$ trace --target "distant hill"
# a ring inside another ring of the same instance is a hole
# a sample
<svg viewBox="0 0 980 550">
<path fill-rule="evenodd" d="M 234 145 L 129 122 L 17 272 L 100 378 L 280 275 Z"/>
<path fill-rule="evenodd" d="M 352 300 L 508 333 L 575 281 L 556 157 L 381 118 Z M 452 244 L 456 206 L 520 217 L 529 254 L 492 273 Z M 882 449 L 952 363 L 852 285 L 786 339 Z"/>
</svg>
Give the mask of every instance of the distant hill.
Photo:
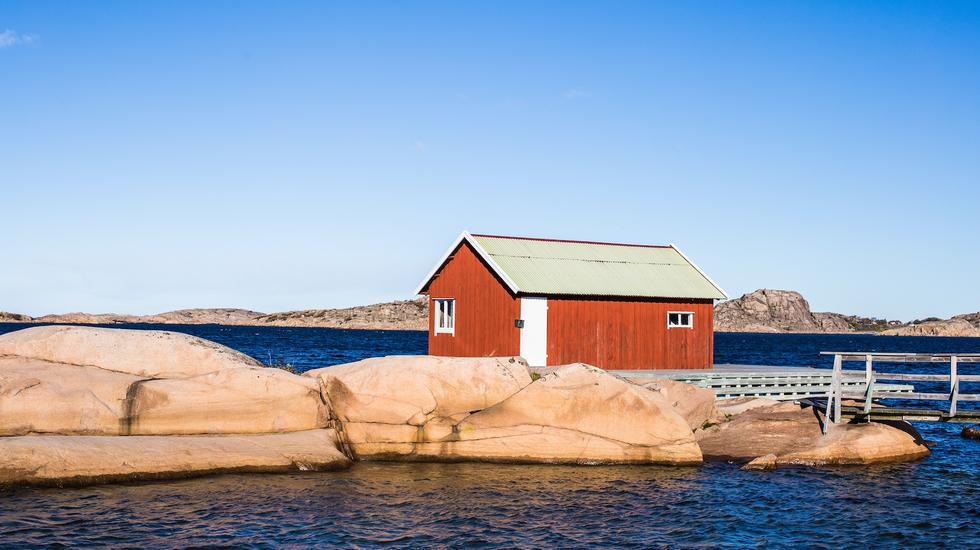
<svg viewBox="0 0 980 550">
<path fill-rule="evenodd" d="M 874 333 L 889 335 L 980 336 L 980 312 L 959 315 L 949 320 L 932 318 L 906 323 L 875 318 L 828 312 L 812 312 L 806 299 L 796 291 L 761 289 L 715 305 L 715 330 L 719 332 L 820 333 Z M 409 330 L 428 330 L 428 303 L 425 297 L 347 308 L 302 310 L 272 313 L 230 308 L 180 310 L 145 316 L 109 314 L 70 313 L 32 318 L 26 315 L 0 312 L 0 322 L 20 322 L 88 324 L 143 323 L 176 324 L 214 324 L 260 326 L 322 327 L 333 328 Z"/>
<path fill-rule="evenodd" d="M 249 324 L 258 325 L 324 327 L 337 328 L 374 329 L 428 330 L 428 301 L 424 298 L 411 300 L 399 301 L 347 308 L 292 311 L 260 315 Z"/>
<path fill-rule="evenodd" d="M 809 304 L 799 292 L 782 290 L 761 289 L 744 295 L 739 298 L 720 303 L 715 306 L 715 330 L 721 332 L 770 332 L 825 333 L 877 332 L 893 328 L 903 326 L 903 322 L 827 312 L 812 312 Z"/>
<path fill-rule="evenodd" d="M 34 322 L 43 323 L 90 324 L 141 323 L 178 324 L 246 324 L 264 313 L 240 309 L 222 308 L 214 309 L 190 309 L 167 312 L 154 315 L 142 316 L 109 313 L 105 314 L 73 313 L 47 315 L 29 320 Z"/>
<path fill-rule="evenodd" d="M 114 313 L 94 314 L 79 312 L 47 315 L 35 318 L 26 315 L 0 312 L 0 322 L 62 323 L 67 324 L 109 324 L 132 323 L 177 324 L 202 324 L 286 326 L 375 329 L 426 330 L 428 325 L 428 308 L 426 299 L 414 299 L 346 308 L 293 311 L 268 314 L 249 310 L 231 308 L 189 309 L 166 312 L 154 315 L 140 316 Z"/>
<path fill-rule="evenodd" d="M 904 326 L 884 331 L 878 334 L 889 336 L 931 336 L 980 337 L 980 329 L 961 317 L 947 320 L 943 320 L 927 321 L 919 323 L 914 323 Z"/>
<path fill-rule="evenodd" d="M 964 320 L 970 323 L 975 327 L 980 329 L 980 312 L 973 313 L 965 314 L 954 316 L 953 319 L 957 319 Z"/>
<path fill-rule="evenodd" d="M 0 311 L 0 322 L 28 322 L 32 320 L 31 316 Z"/>
</svg>

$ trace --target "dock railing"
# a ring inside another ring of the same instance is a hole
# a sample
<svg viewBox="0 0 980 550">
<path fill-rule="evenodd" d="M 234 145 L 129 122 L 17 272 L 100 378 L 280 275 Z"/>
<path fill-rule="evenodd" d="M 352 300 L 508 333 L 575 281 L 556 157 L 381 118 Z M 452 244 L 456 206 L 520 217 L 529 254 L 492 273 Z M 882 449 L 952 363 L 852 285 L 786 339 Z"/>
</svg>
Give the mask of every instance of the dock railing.
<svg viewBox="0 0 980 550">
<path fill-rule="evenodd" d="M 980 411 L 957 411 L 957 403 L 967 401 L 980 401 L 980 394 L 965 394 L 960 392 L 960 382 L 980 382 L 980 375 L 964 375 L 958 373 L 958 365 L 966 363 L 980 363 L 980 354 L 929 354 L 842 352 L 820 352 L 834 357 L 831 387 L 827 395 L 825 409 L 824 434 L 832 425 L 840 423 L 843 415 L 863 417 L 868 420 L 877 419 L 972 422 L 980 418 Z M 875 369 L 875 363 L 949 363 L 949 374 L 921 374 L 880 372 Z M 941 393 L 931 392 L 896 392 L 876 388 L 880 380 L 925 382 L 938 383 L 947 382 L 950 390 Z M 875 409 L 873 400 L 896 399 L 947 402 L 945 409 Z M 844 362 L 862 362 L 866 365 L 862 376 L 842 370 Z M 849 407 L 845 410 L 841 402 L 846 399 L 863 400 L 863 407 Z M 847 382 L 862 381 L 863 391 L 853 391 L 844 386 Z"/>
</svg>

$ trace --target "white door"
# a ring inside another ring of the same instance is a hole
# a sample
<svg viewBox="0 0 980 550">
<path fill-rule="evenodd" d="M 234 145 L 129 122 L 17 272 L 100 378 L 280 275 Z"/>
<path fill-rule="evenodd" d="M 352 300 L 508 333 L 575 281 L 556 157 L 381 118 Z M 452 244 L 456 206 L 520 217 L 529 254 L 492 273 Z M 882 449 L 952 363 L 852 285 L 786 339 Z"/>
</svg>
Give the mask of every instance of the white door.
<svg viewBox="0 0 980 550">
<path fill-rule="evenodd" d="M 526 359 L 531 366 L 547 366 L 547 325 L 548 311 L 547 298 L 539 297 L 521 297 L 521 318 L 524 322 L 524 326 L 520 331 L 520 355 Z"/>
</svg>

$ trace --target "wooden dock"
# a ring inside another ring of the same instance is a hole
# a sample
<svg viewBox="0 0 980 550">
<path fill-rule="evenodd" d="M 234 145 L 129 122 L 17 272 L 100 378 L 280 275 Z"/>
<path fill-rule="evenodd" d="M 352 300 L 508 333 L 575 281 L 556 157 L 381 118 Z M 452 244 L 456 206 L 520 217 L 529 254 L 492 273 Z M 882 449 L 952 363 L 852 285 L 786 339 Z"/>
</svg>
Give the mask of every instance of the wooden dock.
<svg viewBox="0 0 980 550">
<path fill-rule="evenodd" d="M 762 397 L 777 400 L 799 400 L 811 398 L 827 398 L 833 383 L 833 370 L 824 368 L 723 364 L 710 369 L 694 370 L 688 369 L 666 370 L 654 370 L 610 371 L 620 376 L 640 382 L 645 378 L 666 378 L 714 390 L 717 398 L 748 397 Z M 867 390 L 863 371 L 847 371 L 853 376 L 841 382 L 848 391 L 861 392 Z M 877 388 L 898 394 L 911 394 L 914 389 L 911 385 L 887 384 Z"/>
<path fill-rule="evenodd" d="M 980 375 L 965 375 L 959 373 L 959 365 L 966 363 L 980 363 L 980 354 L 916 354 L 861 352 L 822 352 L 822 355 L 832 355 L 834 359 L 833 374 L 831 388 L 825 399 L 813 402 L 823 410 L 828 421 L 824 423 L 825 432 L 835 424 L 854 419 L 867 421 L 890 420 L 954 422 L 980 422 L 980 411 L 975 409 L 963 410 L 958 407 L 960 402 L 980 402 L 980 393 L 961 393 L 961 383 L 980 383 Z M 948 374 L 922 373 L 894 373 L 882 372 L 874 367 L 876 362 L 895 364 L 936 364 L 948 363 Z M 939 392 L 895 392 L 881 384 L 881 380 L 938 383 L 949 390 Z M 945 408 L 930 407 L 924 408 L 903 406 L 898 408 L 876 406 L 880 400 L 899 399 L 912 402 L 919 401 L 946 402 Z M 842 364 L 846 362 L 862 362 L 865 367 L 863 371 L 845 371 Z M 860 407 L 844 405 L 843 401 L 849 399 L 864 402 Z M 863 391 L 852 386 L 853 382 L 863 381 Z"/>
</svg>

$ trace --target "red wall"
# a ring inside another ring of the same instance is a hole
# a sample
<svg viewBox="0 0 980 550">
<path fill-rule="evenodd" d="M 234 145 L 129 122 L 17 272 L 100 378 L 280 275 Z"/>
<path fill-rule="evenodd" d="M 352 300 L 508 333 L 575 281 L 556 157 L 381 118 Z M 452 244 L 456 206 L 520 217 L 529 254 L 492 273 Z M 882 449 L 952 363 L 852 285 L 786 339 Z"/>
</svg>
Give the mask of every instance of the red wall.
<svg viewBox="0 0 980 550">
<path fill-rule="evenodd" d="M 548 298 L 548 365 L 582 362 L 606 369 L 711 369 L 713 362 L 713 304 L 711 300 L 680 301 L 656 300 Z M 694 311 L 694 328 L 667 328 L 667 311 Z"/>
<path fill-rule="evenodd" d="M 428 289 L 430 312 L 434 311 L 432 300 L 440 298 L 455 298 L 455 334 L 435 334 L 433 330 L 434 315 L 430 313 L 429 324 L 429 354 L 445 356 L 506 356 L 519 355 L 519 331 L 515 326 L 515 321 L 521 315 L 519 302 L 483 262 L 467 243 L 463 243 L 453 254 L 430 284 Z"/>
</svg>

